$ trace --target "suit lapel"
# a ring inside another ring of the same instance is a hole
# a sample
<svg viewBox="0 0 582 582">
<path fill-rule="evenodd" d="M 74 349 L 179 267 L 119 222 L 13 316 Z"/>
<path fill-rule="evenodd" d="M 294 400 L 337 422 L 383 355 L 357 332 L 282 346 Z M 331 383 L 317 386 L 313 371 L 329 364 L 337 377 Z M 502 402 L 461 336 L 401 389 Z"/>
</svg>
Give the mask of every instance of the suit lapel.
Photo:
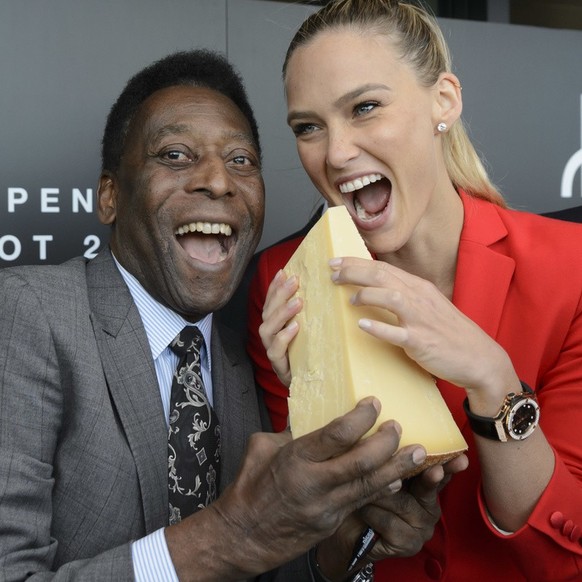
<svg viewBox="0 0 582 582">
<path fill-rule="evenodd" d="M 167 430 L 149 344 L 137 309 L 125 284 L 112 259 L 110 252 L 106 250 L 88 265 L 88 282 L 94 331 L 108 387 L 134 458 L 141 490 L 146 528 L 148 533 L 167 524 L 168 515 L 167 488 Z"/>
<path fill-rule="evenodd" d="M 229 336 L 224 328 L 214 325 L 212 336 L 212 367 L 214 406 L 221 423 L 221 468 L 220 493 L 235 478 L 250 434 L 261 430 L 260 418 L 254 382 L 244 350 Z"/>
</svg>

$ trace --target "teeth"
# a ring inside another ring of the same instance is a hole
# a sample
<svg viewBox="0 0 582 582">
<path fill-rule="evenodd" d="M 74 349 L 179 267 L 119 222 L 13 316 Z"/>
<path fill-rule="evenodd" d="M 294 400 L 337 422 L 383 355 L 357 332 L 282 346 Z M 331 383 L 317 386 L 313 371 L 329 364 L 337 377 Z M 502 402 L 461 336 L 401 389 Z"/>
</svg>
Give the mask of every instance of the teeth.
<svg viewBox="0 0 582 582">
<path fill-rule="evenodd" d="M 367 214 L 364 208 L 360 204 L 358 199 L 356 198 L 354 201 L 354 205 L 356 212 L 356 213 L 359 218 L 364 220 L 368 218 Z"/>
<path fill-rule="evenodd" d="M 358 197 L 354 198 L 354 207 L 357 215 L 361 220 L 365 221 L 373 219 L 375 216 L 368 213 L 360 203 Z"/>
<path fill-rule="evenodd" d="M 355 191 L 360 189 L 370 184 L 382 179 L 382 175 L 377 173 L 375 174 L 370 174 L 356 179 L 352 181 L 345 182 L 339 185 L 339 189 L 341 193 L 346 193 Z"/>
<path fill-rule="evenodd" d="M 231 236 L 232 232 L 232 229 L 230 225 L 223 223 L 193 222 L 193 223 L 182 225 L 175 230 L 175 235 L 183 235 L 189 232 L 197 232 L 205 234 L 221 234 L 227 236 Z"/>
</svg>

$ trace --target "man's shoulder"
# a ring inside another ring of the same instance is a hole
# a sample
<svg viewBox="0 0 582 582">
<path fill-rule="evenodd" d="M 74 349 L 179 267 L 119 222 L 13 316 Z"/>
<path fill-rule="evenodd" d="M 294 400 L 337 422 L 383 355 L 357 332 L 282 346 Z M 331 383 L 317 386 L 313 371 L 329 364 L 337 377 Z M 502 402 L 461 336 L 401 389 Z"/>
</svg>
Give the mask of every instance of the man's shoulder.
<svg viewBox="0 0 582 582">
<path fill-rule="evenodd" d="M 76 257 L 58 265 L 27 265 L 8 267 L 0 269 L 0 290 L 5 302 L 20 296 L 32 299 L 34 295 L 43 305 L 57 307 L 61 306 L 70 308 L 73 303 L 88 302 L 93 290 L 111 283 L 112 273 L 116 272 L 112 257 L 108 251 L 102 251 L 95 259 L 88 259 L 84 257 Z"/>
<path fill-rule="evenodd" d="M 86 273 L 87 259 L 80 257 L 76 257 L 64 263 L 56 265 L 24 265 L 11 267 L 7 267 L 0 269 L 0 281 L 3 286 L 8 285 L 29 285 L 34 288 L 42 288 L 67 291 L 74 289 L 77 284 L 86 278 Z"/>
</svg>

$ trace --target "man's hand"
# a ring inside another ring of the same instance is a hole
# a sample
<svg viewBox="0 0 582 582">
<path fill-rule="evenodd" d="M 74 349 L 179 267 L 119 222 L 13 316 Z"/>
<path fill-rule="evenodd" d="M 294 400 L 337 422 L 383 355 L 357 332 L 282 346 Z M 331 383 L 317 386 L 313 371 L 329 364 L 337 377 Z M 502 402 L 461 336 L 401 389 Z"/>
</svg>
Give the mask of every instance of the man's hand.
<svg viewBox="0 0 582 582">
<path fill-rule="evenodd" d="M 417 476 L 405 481 L 399 490 L 393 485 L 393 491 L 389 491 L 379 500 L 362 508 L 346 520 L 333 536 L 321 543 L 318 548 L 317 556 L 320 567 L 325 576 L 331 580 L 341 580 L 345 578 L 346 571 L 356 543 L 366 527 L 372 527 L 380 536 L 367 558 L 375 561 L 390 557 L 406 557 L 415 555 L 432 536 L 441 514 L 438 498 L 438 494 L 454 474 L 468 468 L 468 458 L 463 454 L 444 465 L 436 465 L 427 469 Z"/>
<path fill-rule="evenodd" d="M 355 409 L 319 430 L 294 440 L 287 434 L 256 434 L 251 438 L 237 479 L 213 505 L 186 519 L 180 524 L 166 529 L 166 536 L 173 561 L 181 580 L 232 580 L 252 576 L 269 570 L 300 555 L 322 540 L 333 535 L 348 516 L 365 506 L 381 508 L 380 513 L 385 514 L 384 499 L 391 496 L 390 490 L 424 461 L 426 454 L 422 447 L 412 446 L 397 452 L 400 436 L 400 426 L 392 421 L 383 424 L 373 436 L 361 438 L 374 424 L 381 406 L 376 398 L 367 398 L 358 404 Z"/>
</svg>

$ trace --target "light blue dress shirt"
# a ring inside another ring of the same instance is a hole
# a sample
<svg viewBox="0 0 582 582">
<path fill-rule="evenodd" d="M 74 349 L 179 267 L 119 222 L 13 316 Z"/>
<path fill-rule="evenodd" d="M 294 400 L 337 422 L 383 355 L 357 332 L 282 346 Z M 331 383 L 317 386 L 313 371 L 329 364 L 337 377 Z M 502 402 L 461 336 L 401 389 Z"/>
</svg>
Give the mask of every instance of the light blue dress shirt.
<svg viewBox="0 0 582 582">
<path fill-rule="evenodd" d="M 136 279 L 115 260 L 117 266 L 128 287 L 142 320 L 150 347 L 158 382 L 166 422 L 169 427 L 169 407 L 173 374 L 178 364 L 178 357 L 168 346 L 185 326 L 193 324 L 157 301 L 146 291 Z M 179 582 L 170 557 L 164 533 L 164 527 L 151 534 L 132 543 L 132 556 L 135 579 L 138 582 L 158 582 L 162 580 L 170 582 Z M 212 313 L 195 323 L 200 330 L 204 338 L 205 345 L 201 351 L 201 365 L 203 381 L 209 400 L 213 405 L 213 397 L 211 371 L 211 343 Z"/>
</svg>

